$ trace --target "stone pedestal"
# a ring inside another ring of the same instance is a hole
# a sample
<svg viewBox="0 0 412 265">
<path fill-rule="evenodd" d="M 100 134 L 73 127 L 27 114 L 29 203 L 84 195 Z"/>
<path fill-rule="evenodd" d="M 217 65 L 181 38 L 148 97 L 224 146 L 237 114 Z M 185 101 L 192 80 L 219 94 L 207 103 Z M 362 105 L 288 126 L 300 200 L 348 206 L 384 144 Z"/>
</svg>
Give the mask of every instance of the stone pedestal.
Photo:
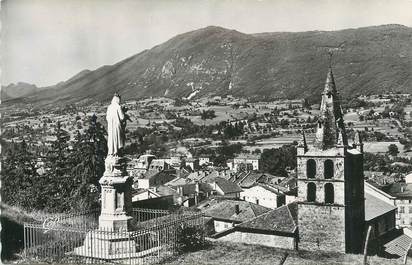
<svg viewBox="0 0 412 265">
<path fill-rule="evenodd" d="M 102 189 L 101 200 L 102 205 L 101 210 L 101 214 L 99 218 L 99 229 L 115 231 L 130 231 L 132 226 L 132 199 L 131 195 L 132 177 L 127 175 L 125 158 L 108 156 L 105 161 L 106 169 L 103 176 L 99 181 Z"/>
<path fill-rule="evenodd" d="M 105 172 L 99 182 L 101 186 L 101 213 L 99 217 L 99 229 L 88 232 L 82 246 L 74 249 L 73 253 L 84 258 L 110 260 L 120 260 L 134 256 L 143 255 L 138 253 L 138 246 L 133 235 L 133 231 L 132 205 L 131 188 L 132 190 L 132 177 L 128 176 L 126 169 L 126 159 L 122 157 L 108 156 L 105 161 Z"/>
</svg>

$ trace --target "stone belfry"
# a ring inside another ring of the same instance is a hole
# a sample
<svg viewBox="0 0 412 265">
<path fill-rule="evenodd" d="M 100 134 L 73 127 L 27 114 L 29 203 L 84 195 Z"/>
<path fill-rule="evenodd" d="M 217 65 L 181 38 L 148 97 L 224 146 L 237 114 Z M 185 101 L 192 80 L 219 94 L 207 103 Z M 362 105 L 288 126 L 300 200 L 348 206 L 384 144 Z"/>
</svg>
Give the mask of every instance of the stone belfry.
<svg viewBox="0 0 412 265">
<path fill-rule="evenodd" d="M 316 131 L 315 139 L 312 145 L 308 144 L 304 135 L 297 149 L 298 205 L 299 249 L 330 251 L 346 253 L 361 253 L 364 237 L 364 189 L 363 166 L 363 152 L 360 139 L 351 147 L 349 147 L 344 124 L 342 111 L 331 66 L 330 65 L 322 94 L 320 110 Z"/>
</svg>

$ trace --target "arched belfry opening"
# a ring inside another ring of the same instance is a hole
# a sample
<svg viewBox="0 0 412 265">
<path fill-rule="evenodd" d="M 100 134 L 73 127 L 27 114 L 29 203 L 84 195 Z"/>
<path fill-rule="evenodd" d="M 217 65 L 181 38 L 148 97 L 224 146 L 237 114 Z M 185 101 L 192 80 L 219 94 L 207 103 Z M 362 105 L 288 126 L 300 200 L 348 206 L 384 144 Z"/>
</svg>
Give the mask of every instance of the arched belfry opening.
<svg viewBox="0 0 412 265">
<path fill-rule="evenodd" d="M 307 201 L 310 202 L 315 202 L 316 200 L 316 184 L 311 182 L 307 184 Z"/>
<path fill-rule="evenodd" d="M 307 160 L 307 178 L 315 178 L 316 174 L 316 161 L 312 159 L 308 159 L 310 160 Z"/>
<path fill-rule="evenodd" d="M 324 188 L 325 194 L 325 203 L 329 204 L 333 204 L 334 202 L 334 185 L 331 183 L 326 183 Z"/>
<path fill-rule="evenodd" d="M 334 174 L 334 164 L 332 160 L 328 159 L 324 161 L 324 177 L 325 179 L 329 179 L 333 178 Z"/>
</svg>

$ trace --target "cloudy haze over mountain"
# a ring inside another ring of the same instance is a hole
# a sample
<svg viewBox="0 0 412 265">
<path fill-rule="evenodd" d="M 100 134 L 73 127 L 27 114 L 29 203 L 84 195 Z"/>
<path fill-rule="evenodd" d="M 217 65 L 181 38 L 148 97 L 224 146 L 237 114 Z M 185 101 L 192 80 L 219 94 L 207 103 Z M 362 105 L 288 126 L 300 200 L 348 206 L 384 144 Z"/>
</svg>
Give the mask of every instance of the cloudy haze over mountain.
<svg viewBox="0 0 412 265">
<path fill-rule="evenodd" d="M 51 85 L 68 79 L 83 69 L 95 69 L 104 65 L 113 64 L 132 55 L 159 44 L 178 34 L 212 25 L 220 26 L 246 33 L 288 31 L 334 30 L 384 24 L 400 24 L 412 27 L 412 0 L 387 1 L 383 0 L 351 1 L 332 1 L 324 0 L 316 1 L 282 0 L 278 1 L 252 0 L 204 0 L 200 1 L 176 0 L 145 1 L 67 0 L 56 1 L 48 0 L 7 0 L 2 2 L 2 84 L 22 82 L 33 83 L 39 86 Z"/>
</svg>

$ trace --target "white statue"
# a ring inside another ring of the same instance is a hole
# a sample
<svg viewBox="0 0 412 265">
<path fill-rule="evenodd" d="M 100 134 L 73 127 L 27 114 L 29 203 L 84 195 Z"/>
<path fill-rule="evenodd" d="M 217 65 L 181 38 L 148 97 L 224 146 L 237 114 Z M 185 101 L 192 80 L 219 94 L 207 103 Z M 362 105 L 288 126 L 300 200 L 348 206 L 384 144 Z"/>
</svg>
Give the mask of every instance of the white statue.
<svg viewBox="0 0 412 265">
<path fill-rule="evenodd" d="M 126 127 L 125 115 L 120 104 L 120 96 L 116 93 L 113 98 L 107 110 L 106 119 L 108 123 L 107 131 L 108 129 L 108 137 L 107 141 L 108 147 L 108 156 L 117 156 L 121 153 L 119 151 L 124 147 L 125 137 L 125 125 Z"/>
</svg>

